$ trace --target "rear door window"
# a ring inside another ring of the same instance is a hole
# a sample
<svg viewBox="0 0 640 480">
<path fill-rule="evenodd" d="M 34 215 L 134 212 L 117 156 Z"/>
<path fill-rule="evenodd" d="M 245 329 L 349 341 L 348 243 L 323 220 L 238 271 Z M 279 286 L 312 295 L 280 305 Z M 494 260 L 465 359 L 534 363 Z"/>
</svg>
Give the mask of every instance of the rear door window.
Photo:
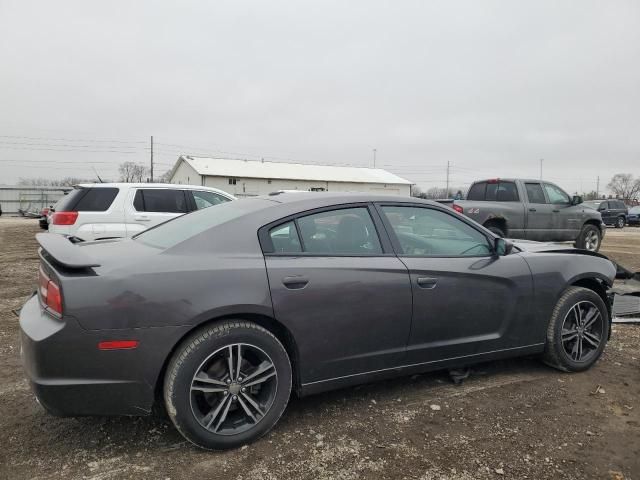
<svg viewBox="0 0 640 480">
<path fill-rule="evenodd" d="M 304 252 L 328 255 L 336 254 L 345 255 L 377 255 L 382 254 L 382 250 L 378 235 L 368 210 L 365 206 L 327 211 L 302 217 L 298 221 Z"/>
<path fill-rule="evenodd" d="M 291 221 L 284 224 L 276 226 L 269 231 L 269 235 L 273 246 L 274 252 L 279 253 L 296 253 L 302 251 L 300 240 L 297 231 L 295 223 Z"/>
<path fill-rule="evenodd" d="M 536 204 L 545 204 L 547 203 L 542 187 L 539 183 L 526 183 L 525 186 L 529 203 Z"/>
<path fill-rule="evenodd" d="M 187 213 L 187 202 L 184 190 L 162 189 L 139 189 L 136 193 L 134 200 L 134 208 L 138 211 L 168 213 Z"/>
<path fill-rule="evenodd" d="M 108 210 L 119 192 L 118 188 L 105 187 L 103 188 L 81 188 L 75 189 L 59 201 L 56 205 L 55 211 L 101 212 Z"/>
</svg>

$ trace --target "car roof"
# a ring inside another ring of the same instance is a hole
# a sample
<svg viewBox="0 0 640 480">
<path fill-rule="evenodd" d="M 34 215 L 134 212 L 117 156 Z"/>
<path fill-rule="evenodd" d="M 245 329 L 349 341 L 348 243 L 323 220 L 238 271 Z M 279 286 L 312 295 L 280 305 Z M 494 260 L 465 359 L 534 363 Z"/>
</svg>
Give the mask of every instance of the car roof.
<svg viewBox="0 0 640 480">
<path fill-rule="evenodd" d="M 173 189 L 196 190 L 205 190 L 223 194 L 231 198 L 235 198 L 233 195 L 217 188 L 203 186 L 160 183 L 137 183 L 115 182 L 109 183 L 85 183 L 74 185 L 75 188 L 168 188 Z"/>
<path fill-rule="evenodd" d="M 318 202 L 318 206 L 347 203 L 384 202 L 400 202 L 444 206 L 439 203 L 414 197 L 386 194 L 375 194 L 363 192 L 310 192 L 302 191 L 298 192 L 281 191 L 250 198 L 262 199 L 284 204 L 306 203 L 310 204 Z"/>
</svg>

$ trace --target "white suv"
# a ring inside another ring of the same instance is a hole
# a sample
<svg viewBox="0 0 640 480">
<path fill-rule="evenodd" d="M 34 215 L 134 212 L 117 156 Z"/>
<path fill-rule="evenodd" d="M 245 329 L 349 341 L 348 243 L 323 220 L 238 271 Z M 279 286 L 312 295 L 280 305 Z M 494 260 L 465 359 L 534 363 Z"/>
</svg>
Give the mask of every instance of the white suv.
<svg viewBox="0 0 640 480">
<path fill-rule="evenodd" d="M 232 195 L 214 188 L 183 185 L 143 183 L 103 183 L 101 184 L 82 184 L 75 186 L 73 190 L 56 204 L 55 209 L 49 219 L 49 232 L 61 234 L 85 241 L 113 238 L 130 237 L 151 227 L 186 213 L 236 199 Z"/>
</svg>

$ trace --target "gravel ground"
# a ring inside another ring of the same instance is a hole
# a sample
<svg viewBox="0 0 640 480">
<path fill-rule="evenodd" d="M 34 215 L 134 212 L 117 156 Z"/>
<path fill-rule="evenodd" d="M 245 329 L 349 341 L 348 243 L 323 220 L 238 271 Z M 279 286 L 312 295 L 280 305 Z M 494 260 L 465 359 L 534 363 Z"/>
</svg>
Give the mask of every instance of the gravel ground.
<svg viewBox="0 0 640 480">
<path fill-rule="evenodd" d="M 159 418 L 57 418 L 46 414 L 34 399 L 23 376 L 19 358 L 18 323 L 11 310 L 19 308 L 34 286 L 37 268 L 36 244 L 33 235 L 39 230 L 35 221 L 1 218 L 0 223 L 0 417 L 0 478 L 21 479 L 71 478 L 100 480 L 120 478 L 189 479 L 196 477 L 234 479 L 456 479 L 461 480 L 495 478 L 535 479 L 640 478 L 640 325 L 616 325 L 602 359 L 587 373 L 561 374 L 530 358 L 476 365 L 471 378 L 455 387 L 443 373 L 421 375 L 342 390 L 293 401 L 273 432 L 251 446 L 225 453 L 201 452 L 185 442 L 167 421 Z M 626 266 L 640 271 L 640 228 L 608 231 L 602 251 Z"/>
</svg>

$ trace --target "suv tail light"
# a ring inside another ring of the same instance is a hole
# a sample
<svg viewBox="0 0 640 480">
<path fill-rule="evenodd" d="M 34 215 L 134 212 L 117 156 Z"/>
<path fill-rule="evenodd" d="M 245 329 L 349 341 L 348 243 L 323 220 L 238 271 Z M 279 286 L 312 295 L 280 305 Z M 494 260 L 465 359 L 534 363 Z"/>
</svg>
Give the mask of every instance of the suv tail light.
<svg viewBox="0 0 640 480">
<path fill-rule="evenodd" d="M 461 214 L 463 213 L 463 209 L 460 205 L 454 204 L 453 203 L 452 209 Z"/>
<path fill-rule="evenodd" d="M 51 310 L 59 315 L 62 315 L 62 294 L 59 285 L 46 274 L 40 265 L 39 272 L 39 294 L 43 304 L 44 304 Z"/>
<path fill-rule="evenodd" d="M 78 211 L 63 211 L 61 212 L 54 212 L 52 219 L 52 223 L 55 225 L 73 225 L 78 217 Z"/>
</svg>

